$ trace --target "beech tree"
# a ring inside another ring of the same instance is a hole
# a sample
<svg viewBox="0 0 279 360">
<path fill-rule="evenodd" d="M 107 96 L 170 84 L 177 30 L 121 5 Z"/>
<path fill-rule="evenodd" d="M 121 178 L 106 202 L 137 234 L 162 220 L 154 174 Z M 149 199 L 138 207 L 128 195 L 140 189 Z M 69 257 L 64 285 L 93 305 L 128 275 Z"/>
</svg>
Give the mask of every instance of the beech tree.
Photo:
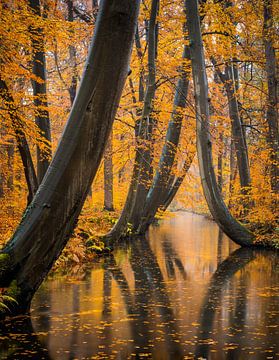
<svg viewBox="0 0 279 360">
<path fill-rule="evenodd" d="M 196 119 L 197 137 L 197 151 L 199 163 L 200 175 L 205 198 L 207 202 L 210 211 L 215 221 L 226 234 L 234 241 L 240 245 L 245 246 L 249 246 L 253 245 L 253 234 L 236 220 L 229 211 L 223 200 L 217 184 L 212 157 L 212 145 L 209 125 L 210 115 L 208 91 L 208 85 L 206 71 L 204 54 L 197 0 L 186 0 L 186 11 L 187 21 L 190 43 L 190 52 L 191 58 L 193 79 L 195 91 Z"/>
<path fill-rule="evenodd" d="M 65 129 L 54 157 L 42 182 L 31 204 L 26 211 L 20 224 L 10 240 L 3 249 L 0 255 L 0 287 L 4 289 L 5 294 L 11 295 L 17 302 L 9 305 L 12 315 L 28 312 L 32 297 L 66 244 L 75 225 L 93 179 L 99 166 L 112 125 L 127 74 L 139 7 L 139 1 L 124 0 L 120 2 L 115 0 L 103 0 L 101 4 L 93 38 L 81 83 Z M 4 316 L 10 312 L 6 311 Z"/>
</svg>

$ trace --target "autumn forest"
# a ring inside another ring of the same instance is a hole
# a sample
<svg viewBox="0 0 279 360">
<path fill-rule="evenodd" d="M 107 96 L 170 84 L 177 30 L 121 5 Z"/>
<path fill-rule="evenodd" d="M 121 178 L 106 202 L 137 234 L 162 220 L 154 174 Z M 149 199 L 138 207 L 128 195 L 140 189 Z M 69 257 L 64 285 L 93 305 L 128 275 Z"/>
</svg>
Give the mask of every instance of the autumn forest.
<svg viewBox="0 0 279 360">
<path fill-rule="evenodd" d="M 165 245 L 164 224 L 177 224 L 177 230 L 184 226 L 185 234 L 200 230 L 204 223 L 197 222 L 195 230 L 187 218 L 202 219 L 218 229 L 218 257 L 222 253 L 225 241 L 231 244 L 226 256 L 231 255 L 217 269 L 227 280 L 255 257 L 256 251 L 264 251 L 265 264 L 273 261 L 279 246 L 279 160 L 278 93 L 278 22 L 279 2 L 272 0 L 0 0 L 0 7 L 0 235 L 0 318 L 29 313 L 32 299 L 49 273 L 76 276 L 86 272 L 92 263 L 104 262 L 103 269 L 114 269 L 111 274 L 117 284 L 120 278 L 117 249 L 131 246 L 131 264 L 135 278 L 144 278 L 135 265 L 141 252 L 145 258 L 145 267 L 157 277 L 163 266 L 153 257 L 157 235 L 165 257 L 170 257 L 184 280 L 185 267 L 170 244 Z M 160 298 L 167 300 L 161 291 L 164 274 L 151 283 Z M 207 358 L 208 353 L 185 357 L 180 351 L 170 359 Z M 120 288 L 125 300 L 129 286 L 123 272 Z M 215 237 L 204 251 L 212 258 Z M 239 267 L 235 268 L 234 258 L 239 259 Z M 245 255 L 243 260 L 242 250 L 254 252 Z M 185 215 L 185 226 L 179 221 Z M 177 251 L 183 257 L 180 244 Z M 230 275 L 223 275 L 227 267 Z M 152 358 L 161 359 L 153 352 Z"/>
</svg>

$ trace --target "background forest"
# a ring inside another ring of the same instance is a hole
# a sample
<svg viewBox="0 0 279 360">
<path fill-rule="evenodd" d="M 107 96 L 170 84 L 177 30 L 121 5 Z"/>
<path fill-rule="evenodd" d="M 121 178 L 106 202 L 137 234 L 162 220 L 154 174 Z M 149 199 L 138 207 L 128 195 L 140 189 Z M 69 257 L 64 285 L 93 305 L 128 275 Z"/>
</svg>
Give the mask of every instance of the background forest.
<svg viewBox="0 0 279 360">
<path fill-rule="evenodd" d="M 156 202 L 155 211 L 160 217 L 176 193 L 170 206 L 172 210 L 185 209 L 199 213 L 209 214 L 202 190 L 196 153 L 196 124 L 194 87 L 192 83 L 188 36 L 183 1 L 179 0 L 142 1 L 130 68 L 118 111 L 102 162 L 83 209 L 74 235 L 59 261 L 70 261 L 79 264 L 85 255 L 87 247 L 103 247 L 97 236 L 107 233 L 119 217 L 137 168 L 134 164 L 138 153 L 145 159 L 140 171 L 138 197 L 142 200 L 157 182 L 168 183 L 168 198 L 152 200 Z M 200 1 L 201 26 L 209 88 L 210 124 L 214 165 L 219 188 L 226 203 L 234 216 L 255 231 L 259 240 L 271 239 L 276 242 L 279 185 L 278 174 L 278 134 L 276 58 L 277 39 L 275 14 L 279 13 L 279 3 L 271 0 L 253 0 L 217 1 Z M 0 6 L 1 21 L 0 34 L 0 163 L 0 236 L 2 245 L 9 239 L 42 180 L 57 146 L 76 94 L 98 12 L 98 1 L 50 0 L 2 0 Z M 120 234 L 133 234 L 137 220 L 135 215 L 132 223 L 128 219 Z M 146 115 L 150 121 L 144 125 L 142 120 Z M 164 151 L 168 153 L 164 162 Z"/>
</svg>

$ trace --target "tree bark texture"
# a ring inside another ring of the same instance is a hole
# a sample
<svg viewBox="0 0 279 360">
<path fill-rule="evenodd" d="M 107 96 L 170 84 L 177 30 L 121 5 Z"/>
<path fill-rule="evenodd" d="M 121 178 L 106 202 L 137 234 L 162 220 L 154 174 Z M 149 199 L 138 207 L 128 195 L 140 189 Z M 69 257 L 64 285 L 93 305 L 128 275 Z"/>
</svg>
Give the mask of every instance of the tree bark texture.
<svg viewBox="0 0 279 360">
<path fill-rule="evenodd" d="M 265 53 L 266 63 L 266 70 L 268 87 L 267 106 L 266 114 L 268 125 L 268 138 L 267 138 L 270 148 L 271 188 L 275 194 L 279 194 L 279 137 L 278 114 L 278 67 L 275 52 L 273 21 L 272 6 L 273 0 L 263 0 L 264 6 L 264 26 L 263 33 Z"/>
<path fill-rule="evenodd" d="M 108 140 L 104 155 L 104 210 L 110 211 L 114 211 L 113 198 L 113 163 L 112 152 L 113 148 L 112 139 L 112 133 L 111 133 L 108 139 Z"/>
<path fill-rule="evenodd" d="M 251 185 L 250 168 L 249 166 L 248 155 L 246 140 L 239 112 L 239 108 L 236 90 L 237 86 L 235 77 L 237 77 L 238 70 L 236 66 L 231 64 L 227 64 L 225 70 L 223 74 L 216 64 L 216 60 L 212 58 L 212 62 L 215 67 L 215 71 L 216 71 L 225 88 L 228 100 L 229 108 L 229 115 L 231 120 L 232 132 L 232 140 L 234 143 L 235 150 L 237 159 L 237 163 L 239 172 L 240 184 L 244 191 L 242 192 L 247 193 L 247 191 Z"/>
<path fill-rule="evenodd" d="M 79 89 L 66 126 L 55 154 L 41 185 L 15 233 L 0 254 L 0 287 L 5 287 L 7 294 L 13 294 L 18 303 L 13 305 L 12 314 L 21 313 L 28 311 L 32 297 L 66 244 L 73 230 L 89 189 L 99 166 L 113 122 L 127 75 L 129 63 L 139 8 L 139 1 L 131 0 L 102 0 L 100 9 L 93 39 Z"/>
<path fill-rule="evenodd" d="M 197 0 L 186 0 L 186 8 L 187 20 L 190 42 L 190 49 L 195 95 L 197 130 L 197 150 L 201 180 L 204 193 L 209 209 L 214 219 L 222 230 L 235 242 L 242 246 L 249 246 L 253 245 L 253 240 L 254 236 L 231 215 L 223 200 L 219 191 L 213 166 L 211 137 L 210 136 L 209 121 L 210 117 L 207 79 L 203 46 L 201 34 L 200 23 Z"/>
<path fill-rule="evenodd" d="M 43 150 L 37 145 L 37 176 L 39 184 L 41 183 L 50 163 L 51 151 L 51 136 L 50 121 L 47 98 L 46 79 L 46 65 L 44 41 L 44 33 L 43 28 L 31 25 L 30 30 L 32 44 L 33 60 L 33 74 L 35 78 L 32 81 L 35 110 L 35 122 L 38 127 L 46 147 L 46 150 Z M 37 17 L 41 17 L 40 0 L 29 0 L 29 6 Z M 36 80 L 38 77 L 39 81 Z"/>
<path fill-rule="evenodd" d="M 140 233 L 144 233 L 153 220 L 158 209 L 161 204 L 162 198 L 166 196 L 168 180 L 173 166 L 177 151 L 177 147 L 179 142 L 182 124 L 184 116 L 183 111 L 186 105 L 189 82 L 188 74 L 186 70 L 182 65 L 181 75 L 178 81 L 176 88 L 171 118 L 169 122 L 167 132 L 158 167 L 152 184 L 147 195 L 145 205 L 141 217 L 141 222 L 138 231 Z M 189 47 L 185 44 L 182 58 L 184 59 L 190 60 L 190 54 Z"/>
<path fill-rule="evenodd" d="M 155 57 L 156 53 L 155 48 L 156 43 L 155 38 L 155 27 L 159 0 L 153 0 L 151 8 L 148 36 L 148 74 L 147 87 L 145 93 L 143 91 L 143 71 L 140 72 L 139 87 L 139 101 L 143 101 L 143 109 L 137 109 L 137 114 L 141 119 L 135 123 L 136 151 L 132 175 L 130 184 L 124 207 L 117 222 L 105 237 L 106 245 L 110 245 L 115 241 L 119 240 L 121 236 L 126 236 L 130 231 L 131 226 L 135 227 L 136 222 L 138 222 L 140 212 L 143 207 L 146 196 L 148 191 L 149 185 L 148 186 L 150 171 L 150 149 L 145 149 L 145 144 L 146 140 L 150 140 L 152 133 L 150 125 L 150 116 L 152 109 L 152 102 L 155 95 L 156 86 L 155 82 L 156 78 Z M 135 35 L 135 42 L 138 55 L 141 60 L 142 52 L 138 29 Z M 135 97 L 132 101 L 136 102 Z"/>
</svg>

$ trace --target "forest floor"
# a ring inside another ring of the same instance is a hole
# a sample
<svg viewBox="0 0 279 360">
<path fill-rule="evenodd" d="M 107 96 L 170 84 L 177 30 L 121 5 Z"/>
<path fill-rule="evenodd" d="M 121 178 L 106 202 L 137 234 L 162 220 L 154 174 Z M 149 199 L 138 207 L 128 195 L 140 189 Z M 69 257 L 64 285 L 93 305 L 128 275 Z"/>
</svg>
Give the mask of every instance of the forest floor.
<svg viewBox="0 0 279 360">
<path fill-rule="evenodd" d="M 92 208 L 92 204 L 89 200 L 85 205 L 79 218 L 78 224 L 74 232 L 72 237 L 53 267 L 52 272 L 61 272 L 73 274 L 78 273 L 99 257 L 112 251 L 106 248 L 102 239 L 105 234 L 111 229 L 120 216 L 120 210 L 110 212 Z M 3 206 L 0 206 L 0 215 L 1 219 L 0 226 L 0 246 L 2 247 L 12 235 L 13 232 L 20 220 L 25 207 L 25 202 L 20 200 L 14 203 L 3 202 Z M 260 227 L 255 224 L 250 224 L 251 229 L 256 233 L 256 242 L 267 247 L 271 247 L 276 250 L 279 250 L 279 227 L 270 226 L 270 224 L 262 224 Z M 209 213 L 202 213 L 186 209 L 177 204 L 165 213 L 158 217 L 158 219 L 174 216 L 174 211 L 190 211 L 206 217 L 213 220 Z"/>
</svg>

